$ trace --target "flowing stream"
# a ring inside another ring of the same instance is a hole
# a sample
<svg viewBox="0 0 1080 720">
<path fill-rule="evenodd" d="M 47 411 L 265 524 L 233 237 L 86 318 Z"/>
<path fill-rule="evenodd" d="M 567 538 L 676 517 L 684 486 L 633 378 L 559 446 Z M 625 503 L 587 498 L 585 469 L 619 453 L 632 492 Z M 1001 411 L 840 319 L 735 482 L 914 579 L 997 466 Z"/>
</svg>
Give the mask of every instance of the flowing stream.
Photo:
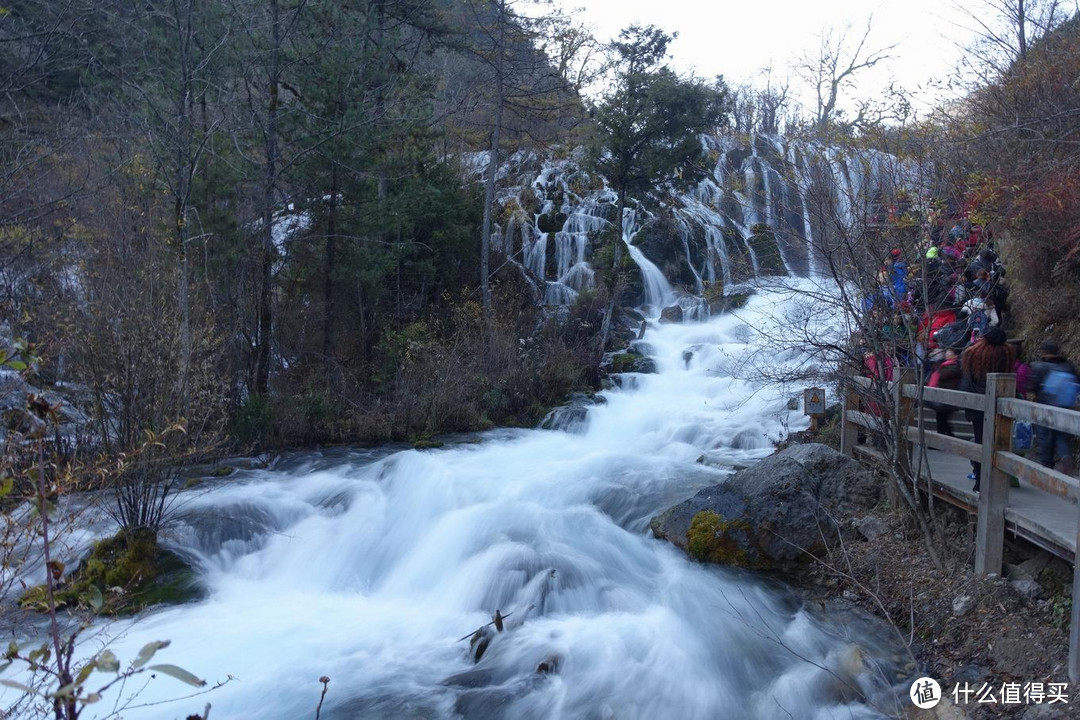
<svg viewBox="0 0 1080 720">
<path fill-rule="evenodd" d="M 178 718 L 211 702 L 213 718 L 314 718 L 323 674 L 330 677 L 322 718 L 864 718 L 891 715 L 894 673 L 886 637 L 870 623 L 813 612 L 786 588 L 743 571 L 696 564 L 647 530 L 652 515 L 771 452 L 772 442 L 803 422 L 778 388 L 735 378 L 758 347 L 762 331 L 777 323 L 788 294 L 760 290 L 740 312 L 693 324 L 652 325 L 644 338 L 660 372 L 626 377 L 620 388 L 606 391 L 577 430 L 499 430 L 440 449 L 310 452 L 288 457 L 266 470 L 243 471 L 189 498 L 169 542 L 197 560 L 206 599 L 108 626 L 110 647 L 126 662 L 149 640 L 171 639 L 154 661 L 179 665 L 212 682 L 237 678 L 205 697 L 149 707 L 145 704 L 185 694 L 185 685 L 161 676 L 143 688 L 124 718 Z M 461 637 L 490 621 L 496 609 L 509 617 L 478 664 Z M 773 362 L 800 362 L 792 355 Z"/>
</svg>

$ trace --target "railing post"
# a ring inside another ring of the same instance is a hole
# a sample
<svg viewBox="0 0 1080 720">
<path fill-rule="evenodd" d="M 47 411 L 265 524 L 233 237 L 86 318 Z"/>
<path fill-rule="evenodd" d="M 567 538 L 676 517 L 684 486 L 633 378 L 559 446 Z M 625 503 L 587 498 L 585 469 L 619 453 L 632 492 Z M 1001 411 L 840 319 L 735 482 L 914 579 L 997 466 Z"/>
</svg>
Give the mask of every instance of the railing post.
<svg viewBox="0 0 1080 720">
<path fill-rule="evenodd" d="M 842 387 L 843 396 L 841 423 L 841 451 L 845 456 L 853 457 L 858 438 L 858 427 L 853 423 L 849 421 L 847 414 L 849 410 L 857 411 L 859 406 L 859 397 L 850 383 L 846 381 Z"/>
<path fill-rule="evenodd" d="M 1015 397 L 1016 379 L 1015 374 L 993 373 L 987 375 L 985 401 L 979 502 L 976 546 L 975 571 L 980 574 L 1001 574 L 1005 523 L 1004 513 L 1008 502 L 1009 486 L 1009 477 L 994 465 L 995 452 L 1008 451 L 1011 443 L 1012 419 L 997 412 L 997 399 L 1001 397 Z"/>
<path fill-rule="evenodd" d="M 1070 622 L 1069 654 L 1068 659 L 1068 673 L 1070 681 L 1075 684 L 1080 682 L 1080 564 L 1077 560 L 1080 555 L 1080 529 L 1078 529 L 1076 551 L 1074 559 L 1074 574 L 1072 588 L 1072 606 Z"/>
<path fill-rule="evenodd" d="M 906 397 L 903 392 L 904 384 L 913 384 L 916 379 L 915 369 L 908 367 L 898 368 L 894 376 L 896 380 L 893 386 L 893 430 L 896 446 L 897 458 L 903 471 L 910 470 L 911 452 L 911 444 L 907 437 L 907 427 L 910 420 L 912 403 L 910 398 Z"/>
</svg>

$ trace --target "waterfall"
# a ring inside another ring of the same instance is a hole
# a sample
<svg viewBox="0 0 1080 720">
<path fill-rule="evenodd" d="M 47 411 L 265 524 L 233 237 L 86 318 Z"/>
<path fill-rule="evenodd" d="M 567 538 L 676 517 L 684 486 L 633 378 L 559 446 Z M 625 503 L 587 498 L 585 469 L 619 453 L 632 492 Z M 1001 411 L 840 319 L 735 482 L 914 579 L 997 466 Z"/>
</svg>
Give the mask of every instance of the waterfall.
<svg viewBox="0 0 1080 720">
<path fill-rule="evenodd" d="M 629 254 L 640 270 L 645 291 L 645 305 L 655 309 L 656 313 L 672 302 L 674 298 L 674 291 L 671 285 L 658 267 L 646 257 L 641 250 L 632 244 L 637 233 L 636 220 L 636 212 L 631 209 L 627 209 L 623 218 L 622 227 L 622 240 L 627 247 Z"/>
<path fill-rule="evenodd" d="M 244 470 L 184 492 L 182 516 L 164 540 L 197 562 L 205 600 L 114 622 L 106 628 L 111 650 L 126 664 L 147 641 L 170 639 L 153 661 L 176 664 L 211 682 L 239 678 L 205 696 L 162 706 L 155 702 L 187 694 L 184 686 L 161 674 L 147 685 L 111 688 L 103 703 L 87 707 L 85 718 L 108 715 L 116 699 L 138 692 L 126 720 L 172 720 L 210 701 L 217 720 L 288 719 L 313 716 L 323 674 L 331 678 L 321 716 L 327 720 L 420 718 L 500 720 L 561 718 L 810 720 L 883 718 L 900 712 L 890 683 L 902 670 L 888 635 L 863 622 L 822 613 L 779 585 L 742 571 L 692 562 L 647 531 L 652 515 L 771 452 L 773 440 L 807 425 L 802 413 L 788 410 L 784 389 L 734 374 L 767 350 L 766 338 L 779 333 L 792 291 L 760 289 L 740 313 L 689 324 L 651 324 L 643 340 L 659 371 L 605 392 L 572 432 L 515 429 L 486 432 L 477 443 L 451 444 L 443 449 L 322 450 L 289 455 L 265 470 Z M 461 638 L 488 622 L 497 609 L 509 617 L 478 664 Z M 808 359 L 792 353 L 768 360 L 772 371 L 794 368 Z M 100 650 L 96 638 L 78 649 L 87 654 Z M 0 700 L 9 700 L 14 690 L 0 688 Z"/>
<path fill-rule="evenodd" d="M 815 277 L 822 271 L 823 252 L 838 229 L 848 238 L 857 233 L 868 204 L 897 186 L 893 173 L 904 183 L 911 180 L 902 162 L 873 150 L 847 150 L 816 142 L 754 134 L 748 138 L 702 137 L 702 149 L 711 159 L 712 173 L 687 191 L 657 188 L 658 213 L 670 213 L 673 223 L 652 223 L 641 232 L 649 234 L 658 226 L 674 228 L 668 237 L 643 239 L 629 253 L 642 272 L 650 304 L 669 302 L 676 292 L 698 294 L 720 279 L 725 287 L 772 274 Z M 579 166 L 580 158 L 541 161 L 540 167 L 523 171 L 518 185 L 500 195 L 512 215 L 497 245 L 511 259 L 517 258 L 546 290 L 543 295 L 547 304 L 567 304 L 595 283 L 591 255 L 614 221 L 618 198 L 610 188 Z M 520 226 L 520 249 L 511 247 L 510 239 Z M 677 274 L 663 278 L 659 266 Z"/>
</svg>

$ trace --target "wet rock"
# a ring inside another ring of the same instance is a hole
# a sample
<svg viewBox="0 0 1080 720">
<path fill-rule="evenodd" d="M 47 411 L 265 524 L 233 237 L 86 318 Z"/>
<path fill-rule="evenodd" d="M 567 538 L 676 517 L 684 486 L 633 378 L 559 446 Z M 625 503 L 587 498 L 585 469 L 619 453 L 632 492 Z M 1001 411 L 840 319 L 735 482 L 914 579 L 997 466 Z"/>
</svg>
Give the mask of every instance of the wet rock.
<svg viewBox="0 0 1080 720">
<path fill-rule="evenodd" d="M 820 554 L 838 538 L 837 518 L 873 507 L 879 499 L 881 487 L 872 474 L 855 461 L 824 445 L 808 444 L 792 446 L 732 475 L 727 481 L 704 489 L 690 499 L 671 508 L 653 519 L 651 526 L 656 536 L 670 541 L 700 559 L 761 569 L 779 569 L 806 561 L 810 555 Z"/>
<path fill-rule="evenodd" d="M 494 632 L 490 626 L 484 626 L 476 631 L 470 638 L 470 642 L 469 655 L 473 662 L 479 662 L 488 648 L 494 636 Z"/>
<path fill-rule="evenodd" d="M 626 373 L 630 372 L 648 374 L 652 374 L 657 372 L 655 361 L 651 357 L 646 357 L 634 352 L 624 352 L 620 353 L 611 353 L 605 356 L 600 365 L 600 371 L 609 374 Z"/>
<path fill-rule="evenodd" d="M 540 424 L 540 429 L 551 430 L 558 430 L 578 434 L 583 432 L 587 422 L 589 408 L 598 405 L 604 404 L 606 400 L 603 396 L 593 395 L 582 392 L 576 392 L 571 394 L 565 404 L 550 411 Z"/>
<path fill-rule="evenodd" d="M 537 665 L 536 672 L 539 674 L 553 674 L 558 672 L 560 661 L 559 655 L 551 655 Z"/>
<path fill-rule="evenodd" d="M 1029 599 L 1038 599 L 1042 594 L 1042 588 L 1037 582 L 1029 578 L 1022 578 L 1009 581 L 1009 587 L 1022 596 Z"/>
<path fill-rule="evenodd" d="M 970 613 L 975 608 L 975 601 L 973 597 L 966 595 L 962 595 L 954 598 L 952 605 L 952 611 L 954 616 L 959 617 L 963 617 Z"/>
<path fill-rule="evenodd" d="M 709 313 L 714 316 L 722 314 L 736 309 L 740 309 L 746 305 L 752 293 L 747 292 L 743 293 L 736 293 L 729 295 L 716 296 L 708 298 Z"/>
<path fill-rule="evenodd" d="M 682 322 L 684 314 L 681 306 L 677 305 L 673 305 L 665 308 L 661 311 L 660 322 L 665 323 L 677 323 Z"/>
<path fill-rule="evenodd" d="M 607 380 L 611 387 L 631 391 L 636 390 L 640 388 L 640 378 L 633 375 L 626 375 L 616 374 L 610 376 Z"/>
</svg>

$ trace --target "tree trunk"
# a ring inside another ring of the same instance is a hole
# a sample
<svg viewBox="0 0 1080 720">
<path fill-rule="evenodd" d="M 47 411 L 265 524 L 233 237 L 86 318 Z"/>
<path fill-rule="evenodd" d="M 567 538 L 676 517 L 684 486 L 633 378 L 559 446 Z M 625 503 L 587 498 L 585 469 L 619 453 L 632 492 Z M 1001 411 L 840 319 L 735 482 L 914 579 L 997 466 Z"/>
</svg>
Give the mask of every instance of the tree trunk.
<svg viewBox="0 0 1080 720">
<path fill-rule="evenodd" d="M 268 76 L 268 110 L 265 134 L 265 173 L 263 201 L 263 221 L 260 260 L 260 288 L 258 310 L 258 326 L 253 393 L 263 395 L 268 392 L 271 354 L 273 265 L 275 250 L 273 236 L 273 219 L 276 190 L 278 152 L 277 141 L 277 128 L 279 95 L 281 36 L 280 8 L 278 0 L 270 0 L 271 16 L 271 32 L 270 65 Z"/>
<path fill-rule="evenodd" d="M 187 214 L 189 208 L 192 178 L 194 171 L 192 153 L 193 131 L 192 127 L 190 50 L 192 37 L 192 6 L 189 1 L 184 11 L 177 6 L 175 17 L 178 35 L 180 86 L 177 96 L 176 117 L 178 131 L 176 159 L 175 198 L 175 232 L 180 258 L 178 284 L 178 299 L 180 319 L 179 338 L 179 358 L 176 389 L 183 412 L 187 414 L 190 406 L 188 392 L 192 347 L 191 337 L 188 230 Z"/>
<path fill-rule="evenodd" d="M 616 225 L 616 229 L 617 233 L 614 241 L 613 250 L 613 271 L 617 274 L 620 265 L 622 248 L 624 244 L 624 229 L 625 201 L 625 188 L 620 188 L 618 194 Z"/>
<path fill-rule="evenodd" d="M 485 189 L 485 201 L 482 227 L 480 269 L 481 291 L 486 350 L 489 357 L 494 345 L 494 324 L 490 280 L 490 269 L 489 265 L 494 198 L 501 137 L 505 89 L 504 84 L 505 30 L 505 2 L 498 2 L 498 25 L 499 29 L 496 53 L 496 103 Z"/>
<path fill-rule="evenodd" d="M 325 384 L 328 392 L 333 391 L 333 334 L 334 312 L 333 278 L 336 250 L 336 213 L 339 190 L 339 170 L 335 162 L 332 169 L 330 198 L 327 214 L 327 229 L 325 241 L 324 296 L 324 329 L 323 348 Z"/>
<path fill-rule="evenodd" d="M 1025 11 L 1025 0 L 1017 0 L 1017 22 L 1019 58 L 1022 59 L 1026 57 L 1027 53 L 1026 12 Z"/>
</svg>

